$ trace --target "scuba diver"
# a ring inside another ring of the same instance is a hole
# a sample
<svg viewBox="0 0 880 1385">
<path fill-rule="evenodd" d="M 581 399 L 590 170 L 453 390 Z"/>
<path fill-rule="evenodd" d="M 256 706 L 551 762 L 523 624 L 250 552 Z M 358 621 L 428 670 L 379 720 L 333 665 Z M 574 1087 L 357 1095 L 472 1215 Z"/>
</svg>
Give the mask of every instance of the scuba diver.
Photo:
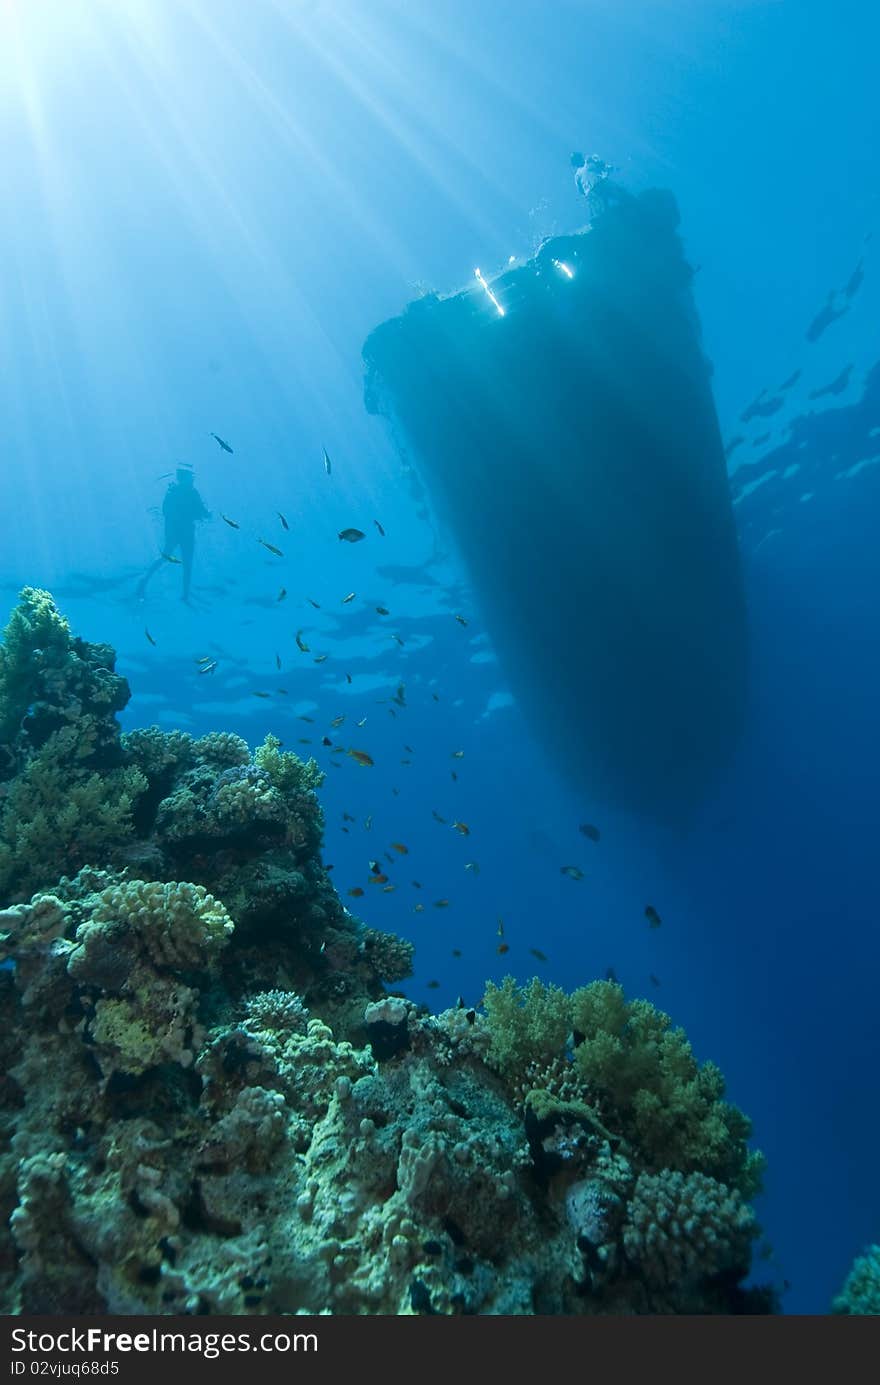
<svg viewBox="0 0 880 1385">
<path fill-rule="evenodd" d="M 587 198 L 591 216 L 598 216 L 610 202 L 613 186 L 608 184 L 611 173 L 619 171 L 595 154 L 585 157 L 580 151 L 572 152 L 570 161 L 575 173 L 575 182 L 578 192 Z"/>
<path fill-rule="evenodd" d="M 189 604 L 196 522 L 212 518 L 194 485 L 193 471 L 187 467 L 177 467 L 175 480 L 169 486 L 162 505 L 164 520 L 164 540 L 161 553 L 144 575 L 137 588 L 138 597 L 143 598 L 149 581 L 165 562 L 182 563 L 182 600 Z"/>
</svg>

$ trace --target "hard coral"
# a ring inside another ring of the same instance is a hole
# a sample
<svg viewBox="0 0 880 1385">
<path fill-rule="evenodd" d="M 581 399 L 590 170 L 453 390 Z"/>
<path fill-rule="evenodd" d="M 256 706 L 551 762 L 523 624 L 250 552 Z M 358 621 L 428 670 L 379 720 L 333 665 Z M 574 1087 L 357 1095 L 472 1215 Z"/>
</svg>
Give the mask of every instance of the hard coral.
<svg viewBox="0 0 880 1385">
<path fill-rule="evenodd" d="M 836 1314 L 880 1315 L 880 1244 L 868 1246 L 862 1256 L 856 1258 L 840 1293 L 833 1301 L 832 1312 Z"/>
<path fill-rule="evenodd" d="M 538 982 L 487 988 L 486 1015 L 461 1007 L 435 1017 L 383 988 L 411 971 L 411 943 L 364 927 L 341 903 L 322 864 L 318 773 L 269 737 L 253 756 L 239 738 L 148 731 L 117 735 L 112 651 L 74 641 L 48 598 L 33 596 L 14 623 L 15 673 L 3 686 L 28 704 L 7 752 L 7 800 L 20 803 L 25 826 L 42 813 L 52 830 L 30 837 L 32 861 L 6 827 L 7 901 L 37 883 L 43 892 L 0 913 L 0 1010 L 0 1305 L 11 1313 L 563 1313 L 731 1311 L 740 1306 L 753 1225 L 746 1201 L 745 1119 L 723 1104 L 716 1070 L 699 1066 L 667 1017 L 602 985 L 570 994 Z M 66 834 L 64 811 L 73 802 L 82 850 Z M 52 655 L 43 665 L 34 653 L 38 637 Z"/>
</svg>

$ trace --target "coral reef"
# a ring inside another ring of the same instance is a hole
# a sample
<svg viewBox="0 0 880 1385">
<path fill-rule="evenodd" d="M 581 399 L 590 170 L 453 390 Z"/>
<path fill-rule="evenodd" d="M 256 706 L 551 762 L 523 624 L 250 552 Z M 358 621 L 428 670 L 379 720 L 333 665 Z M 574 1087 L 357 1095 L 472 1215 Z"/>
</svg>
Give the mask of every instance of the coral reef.
<svg viewBox="0 0 880 1385">
<path fill-rule="evenodd" d="M 832 1312 L 836 1314 L 880 1315 L 880 1245 L 873 1244 L 867 1247 L 863 1255 L 856 1258 L 840 1293 L 833 1301 Z"/>
<path fill-rule="evenodd" d="M 94 776 L 94 800 L 120 809 L 92 815 L 93 833 L 81 850 L 58 836 L 56 852 L 26 865 L 8 836 L 0 930 L 0 1309 L 10 1313 L 485 1314 L 768 1311 L 770 1294 L 743 1288 L 756 1226 L 749 1202 L 756 1181 L 745 1116 L 725 1104 L 718 1070 L 697 1064 L 684 1037 L 663 1014 L 601 982 L 569 994 L 538 982 L 488 987 L 484 1010 L 456 1008 L 435 1016 L 385 987 L 411 973 L 412 944 L 365 927 L 340 903 L 321 862 L 320 774 L 270 737 L 253 755 L 238 737 L 142 731 L 120 737 L 112 710 L 121 691 L 102 703 L 84 669 L 114 678 L 112 650 L 91 658 L 44 594 L 24 594 L 0 686 L 9 707 L 6 800 L 19 792 L 48 746 L 56 759 L 47 816 Z M 51 703 L 35 647 L 51 651 L 50 668 L 69 671 L 70 706 L 58 682 Z M 85 726 L 85 757 L 58 758 L 53 739 Z M 126 810 L 120 807 L 119 774 L 130 776 Z"/>
<path fill-rule="evenodd" d="M 751 1124 L 739 1109 L 724 1101 L 724 1077 L 713 1063 L 698 1065 L 683 1030 L 672 1028 L 670 1017 L 645 1000 L 627 1001 L 622 986 L 612 981 L 595 981 L 569 995 L 536 979 L 522 989 L 508 976 L 500 986 L 488 985 L 485 1000 L 491 1043 L 488 1060 L 517 1091 L 532 1118 L 579 1120 L 595 1130 L 613 1129 L 627 1141 L 643 1171 L 671 1170 L 706 1173 L 750 1199 L 759 1190 L 763 1158 L 747 1147 Z"/>
</svg>

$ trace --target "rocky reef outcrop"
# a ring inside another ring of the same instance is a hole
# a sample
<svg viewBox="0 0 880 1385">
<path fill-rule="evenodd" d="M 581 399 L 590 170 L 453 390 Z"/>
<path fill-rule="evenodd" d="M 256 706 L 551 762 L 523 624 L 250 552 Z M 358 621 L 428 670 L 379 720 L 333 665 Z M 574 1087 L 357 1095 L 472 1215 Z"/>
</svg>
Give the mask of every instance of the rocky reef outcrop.
<svg viewBox="0 0 880 1385">
<path fill-rule="evenodd" d="M 368 928 L 342 905 L 321 862 L 320 772 L 270 738 L 253 752 L 238 737 L 145 730 L 122 735 L 115 718 L 128 696 L 110 649 L 74 639 L 49 594 L 27 589 L 7 631 L 0 672 L 0 1305 L 5 1313 L 292 1314 L 557 1314 L 767 1311 L 770 1293 L 744 1287 L 757 1228 L 751 1204 L 761 1170 L 743 1114 L 725 1102 L 719 1070 L 698 1062 L 667 1016 L 605 981 L 569 993 L 537 982 L 488 987 L 484 1007 L 431 1014 L 390 989 L 411 971 L 411 944 Z"/>
</svg>

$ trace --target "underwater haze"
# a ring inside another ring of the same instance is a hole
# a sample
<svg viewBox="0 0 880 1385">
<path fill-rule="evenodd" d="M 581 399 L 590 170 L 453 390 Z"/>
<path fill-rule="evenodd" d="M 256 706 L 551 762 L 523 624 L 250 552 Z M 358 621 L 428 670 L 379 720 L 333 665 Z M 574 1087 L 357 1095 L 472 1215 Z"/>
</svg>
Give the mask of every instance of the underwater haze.
<svg viewBox="0 0 880 1385">
<path fill-rule="evenodd" d="M 487 983 L 533 978 L 568 989 L 608 978 L 671 1015 L 701 1061 L 717 1062 L 766 1159 L 751 1283 L 773 1286 L 783 1313 L 828 1313 L 855 1257 L 880 1239 L 876 863 L 880 799 L 880 263 L 880 117 L 875 92 L 880 13 L 852 0 L 217 0 L 0 0 L 0 140 L 6 207 L 0 231 L 0 382 L 3 624 L 26 586 L 49 590 L 78 637 L 112 645 L 132 692 L 121 727 L 237 734 L 254 748 L 270 734 L 322 770 L 323 864 L 351 918 L 414 943 L 414 972 L 395 991 L 435 1012 L 480 1005 Z M 608 161 L 590 184 L 573 150 Z"/>
</svg>

